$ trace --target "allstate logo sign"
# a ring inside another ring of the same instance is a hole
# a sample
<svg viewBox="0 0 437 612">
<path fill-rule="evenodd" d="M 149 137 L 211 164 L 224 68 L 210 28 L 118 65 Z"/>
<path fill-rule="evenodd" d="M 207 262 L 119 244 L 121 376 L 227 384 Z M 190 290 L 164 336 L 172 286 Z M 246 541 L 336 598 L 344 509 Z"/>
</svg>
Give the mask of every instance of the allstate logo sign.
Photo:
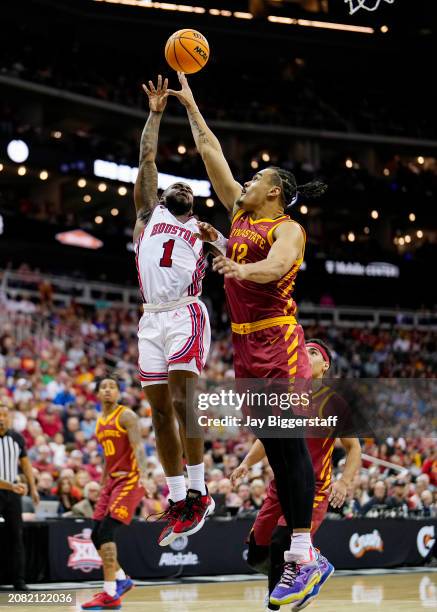
<svg viewBox="0 0 437 612">
<path fill-rule="evenodd" d="M 359 535 L 358 533 L 354 533 L 350 538 L 349 547 L 351 552 L 356 558 L 360 558 L 364 556 L 364 554 L 370 551 L 374 551 L 383 552 L 384 548 L 383 542 L 379 531 L 375 529 L 372 533 Z"/>
<path fill-rule="evenodd" d="M 430 526 L 425 526 L 420 529 L 417 536 L 417 547 L 419 552 L 423 558 L 427 557 L 432 549 L 435 543 L 435 529 L 434 525 L 428 525 Z"/>
<path fill-rule="evenodd" d="M 189 551 L 184 552 L 188 545 L 188 537 L 184 535 L 179 537 L 170 543 L 170 548 L 175 552 L 167 552 L 160 555 L 159 566 L 194 566 L 200 563 L 198 555 Z"/>
</svg>

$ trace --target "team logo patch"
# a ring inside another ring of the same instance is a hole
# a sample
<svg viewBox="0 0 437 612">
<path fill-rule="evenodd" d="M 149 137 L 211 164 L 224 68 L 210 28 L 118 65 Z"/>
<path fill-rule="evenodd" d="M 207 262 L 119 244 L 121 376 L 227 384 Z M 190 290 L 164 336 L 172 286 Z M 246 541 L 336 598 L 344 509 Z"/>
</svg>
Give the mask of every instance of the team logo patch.
<svg viewBox="0 0 437 612">
<path fill-rule="evenodd" d="M 123 505 L 124 506 L 118 506 L 114 511 L 115 514 L 121 518 L 119 519 L 124 519 L 128 518 L 129 514 L 127 507 Z"/>
</svg>

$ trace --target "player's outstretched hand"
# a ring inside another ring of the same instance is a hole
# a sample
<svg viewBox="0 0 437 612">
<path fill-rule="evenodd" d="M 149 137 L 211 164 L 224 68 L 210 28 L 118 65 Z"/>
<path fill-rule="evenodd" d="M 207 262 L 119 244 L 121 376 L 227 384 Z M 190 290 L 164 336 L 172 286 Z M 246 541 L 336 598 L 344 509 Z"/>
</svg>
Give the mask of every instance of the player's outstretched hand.
<svg viewBox="0 0 437 612">
<path fill-rule="evenodd" d="M 178 71 L 177 75 L 182 88 L 178 91 L 171 89 L 167 90 L 168 95 L 172 95 L 176 97 L 183 105 L 187 107 L 191 106 L 195 106 L 194 96 L 190 87 L 189 86 L 188 81 L 184 73 Z"/>
<path fill-rule="evenodd" d="M 240 280 L 244 280 L 245 276 L 243 264 L 238 264 L 232 260 L 224 256 L 217 256 L 213 261 L 213 270 L 229 278 L 235 278 Z"/>
<path fill-rule="evenodd" d="M 234 487 L 236 485 L 238 480 L 247 476 L 249 469 L 243 462 L 242 464 L 235 469 L 230 476 L 230 479 Z"/>
<path fill-rule="evenodd" d="M 142 83 L 142 87 L 148 97 L 149 103 L 149 107 L 152 112 L 163 112 L 166 106 L 168 95 L 168 80 L 166 77 L 163 82 L 161 75 L 158 75 L 157 85 L 156 89 L 152 81 L 148 81 L 149 87 Z"/>
<path fill-rule="evenodd" d="M 333 508 L 337 508 L 341 507 L 344 503 L 347 495 L 347 485 L 341 479 L 336 481 L 331 485 L 330 489 L 329 502 Z"/>
<path fill-rule="evenodd" d="M 208 223 L 199 221 L 197 224 L 199 229 L 199 232 L 195 234 L 197 238 L 205 242 L 215 242 L 218 238 L 218 233 L 216 229 L 212 225 Z"/>
</svg>

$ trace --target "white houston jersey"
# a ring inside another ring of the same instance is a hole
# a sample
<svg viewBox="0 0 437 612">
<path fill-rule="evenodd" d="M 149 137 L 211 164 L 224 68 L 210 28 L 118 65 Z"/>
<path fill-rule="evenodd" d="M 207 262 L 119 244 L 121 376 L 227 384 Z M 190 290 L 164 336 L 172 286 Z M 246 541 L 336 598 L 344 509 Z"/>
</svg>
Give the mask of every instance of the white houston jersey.
<svg viewBox="0 0 437 612">
<path fill-rule="evenodd" d="M 158 304 L 176 300 L 182 297 L 201 295 L 202 281 L 205 274 L 206 263 L 203 252 L 203 242 L 193 235 L 199 231 L 196 220 L 193 216 L 185 223 L 180 222 L 164 205 L 157 205 L 147 225 L 135 244 L 136 262 L 140 288 L 144 303 Z"/>
</svg>

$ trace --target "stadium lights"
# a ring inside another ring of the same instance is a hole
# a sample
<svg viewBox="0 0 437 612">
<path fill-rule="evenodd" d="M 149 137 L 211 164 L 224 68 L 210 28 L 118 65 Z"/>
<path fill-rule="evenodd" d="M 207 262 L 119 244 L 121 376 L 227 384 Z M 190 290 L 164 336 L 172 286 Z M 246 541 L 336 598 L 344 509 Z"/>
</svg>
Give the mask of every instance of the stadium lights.
<svg viewBox="0 0 437 612">
<path fill-rule="evenodd" d="M 94 220 L 96 224 L 100 224 L 103 223 L 103 217 L 99 215 L 97 216 L 96 216 Z"/>
<path fill-rule="evenodd" d="M 177 150 L 180 155 L 184 155 L 186 152 L 186 147 L 182 144 L 178 146 Z"/>
<path fill-rule="evenodd" d="M 130 6 L 134 6 L 138 8 L 144 8 L 165 10 L 177 12 L 192 13 L 203 14 L 207 12 L 212 16 L 221 17 L 233 17 L 238 19 L 253 20 L 253 15 L 248 12 L 224 10 L 214 8 L 206 9 L 203 7 L 162 2 L 155 2 L 147 0 L 93 0 L 96 2 L 100 2 Z M 347 24 L 291 18 L 273 15 L 270 15 L 266 18 L 272 23 L 335 30 L 367 34 L 375 34 L 375 28 Z"/>
<path fill-rule="evenodd" d="M 389 30 L 388 26 L 384 25 L 382 25 L 380 29 L 381 32 L 385 34 L 385 32 L 386 34 Z"/>
<path fill-rule="evenodd" d="M 98 159 L 94 161 L 94 175 L 100 178 L 105 178 L 122 182 L 131 183 L 135 183 L 139 168 Z M 159 189 L 165 189 L 172 184 L 178 182 L 184 182 L 188 184 L 193 191 L 194 196 L 207 197 L 211 196 L 211 185 L 209 181 L 182 177 L 159 172 L 158 175 L 158 185 Z"/>
<path fill-rule="evenodd" d="M 371 213 L 371 218 L 376 220 L 377 218 L 378 220 L 379 214 L 377 210 L 376 210 L 372 210 Z"/>
<path fill-rule="evenodd" d="M 51 136 L 56 139 L 61 139 L 62 137 L 62 132 L 58 130 L 56 130 L 51 133 Z"/>
<path fill-rule="evenodd" d="M 211 208 L 212 207 L 214 206 L 214 200 L 212 198 L 208 198 L 206 201 L 206 206 Z"/>
<path fill-rule="evenodd" d="M 405 241 L 403 237 L 400 237 L 398 241 L 399 245 L 403 246 L 405 243 Z"/>
<path fill-rule="evenodd" d="M 24 176 L 27 172 L 27 170 L 25 166 L 20 166 L 17 171 L 19 176 Z"/>
<path fill-rule="evenodd" d="M 409 235 L 405 235 L 404 239 L 405 241 L 405 243 L 410 243 L 411 241 L 411 236 Z"/>
<path fill-rule="evenodd" d="M 262 160 L 265 162 L 269 162 L 270 160 L 270 156 L 267 152 L 263 152 L 262 155 Z"/>
<path fill-rule="evenodd" d="M 414 222 L 416 219 L 416 215 L 414 213 L 410 213 L 409 216 L 409 221 Z"/>
<path fill-rule="evenodd" d="M 0 172 L 3 171 L 4 167 L 3 164 L 0 164 Z"/>
<path fill-rule="evenodd" d="M 77 185 L 79 188 L 83 188 L 85 187 L 87 183 L 85 179 L 83 178 L 82 178 L 78 180 Z"/>
<path fill-rule="evenodd" d="M 100 183 L 98 186 L 98 190 L 101 192 L 105 192 L 107 189 L 107 185 L 104 183 Z"/>
<path fill-rule="evenodd" d="M 353 166 L 353 162 L 349 157 L 345 162 L 345 166 L 349 169 L 351 169 Z"/>
<path fill-rule="evenodd" d="M 418 158 L 417 156 L 417 163 L 421 165 L 423 165 L 425 162 L 425 160 L 423 156 L 419 156 Z"/>
<path fill-rule="evenodd" d="M 122 186 L 118 188 L 118 194 L 121 196 L 125 196 L 127 194 L 127 190 L 126 187 Z"/>
<path fill-rule="evenodd" d="M 29 155 L 29 148 L 23 140 L 17 139 L 9 142 L 7 146 L 7 154 L 11 160 L 17 163 L 22 163 L 26 161 Z"/>
<path fill-rule="evenodd" d="M 40 172 L 39 177 L 43 181 L 48 179 L 48 172 L 45 170 L 44 170 Z"/>
<path fill-rule="evenodd" d="M 118 216 L 119 212 L 120 211 L 116 208 L 112 208 L 111 211 L 111 215 L 114 216 Z"/>
<path fill-rule="evenodd" d="M 300 213 L 305 215 L 306 214 L 308 213 L 308 209 L 306 205 L 302 205 L 300 208 Z"/>
<path fill-rule="evenodd" d="M 353 232 L 349 232 L 347 236 L 348 241 L 350 242 L 354 242 L 355 240 L 355 234 Z"/>
<path fill-rule="evenodd" d="M 390 174 L 390 170 L 388 168 L 384 168 L 383 172 L 384 176 L 389 176 Z"/>
<path fill-rule="evenodd" d="M 251 162 L 251 166 L 253 169 L 257 169 L 259 166 L 258 161 L 256 160 L 252 160 Z"/>
<path fill-rule="evenodd" d="M 423 232 L 422 230 L 418 230 L 416 233 L 416 235 L 420 240 L 423 236 Z"/>
<path fill-rule="evenodd" d="M 370 228 L 366 226 L 363 231 L 364 231 L 364 234 L 369 235 L 370 233 Z"/>
<path fill-rule="evenodd" d="M 83 200 L 85 203 L 89 203 L 90 202 L 92 198 L 91 199 L 91 195 L 87 194 L 88 195 L 84 195 Z"/>
</svg>

